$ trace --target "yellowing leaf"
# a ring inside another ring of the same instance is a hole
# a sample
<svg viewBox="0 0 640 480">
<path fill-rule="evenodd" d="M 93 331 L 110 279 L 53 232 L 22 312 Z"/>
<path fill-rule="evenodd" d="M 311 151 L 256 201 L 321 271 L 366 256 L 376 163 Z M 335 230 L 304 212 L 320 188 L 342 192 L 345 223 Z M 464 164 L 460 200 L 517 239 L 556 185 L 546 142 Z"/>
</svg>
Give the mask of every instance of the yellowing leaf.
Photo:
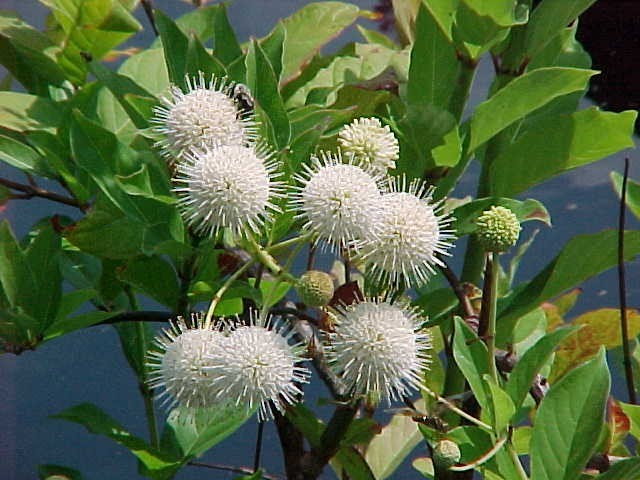
<svg viewBox="0 0 640 480">
<path fill-rule="evenodd" d="M 609 349 L 621 346 L 620 313 L 618 309 L 605 308 L 585 313 L 573 320 L 571 324 L 582 327 L 562 342 L 556 353 L 556 356 L 550 377 L 552 382 L 560 377 L 574 366 L 585 361 L 595 355 L 601 345 Z M 627 309 L 627 316 L 630 338 L 640 334 L 640 312 L 634 309 Z"/>
</svg>

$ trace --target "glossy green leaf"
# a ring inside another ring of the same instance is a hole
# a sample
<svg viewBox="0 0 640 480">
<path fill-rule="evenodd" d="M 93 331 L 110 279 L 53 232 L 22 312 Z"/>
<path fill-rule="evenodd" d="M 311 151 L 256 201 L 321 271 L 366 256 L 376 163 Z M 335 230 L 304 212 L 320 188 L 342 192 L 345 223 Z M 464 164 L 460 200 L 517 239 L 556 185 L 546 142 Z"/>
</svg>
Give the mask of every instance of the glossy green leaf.
<svg viewBox="0 0 640 480">
<path fill-rule="evenodd" d="M 628 178 L 627 184 L 626 197 L 626 204 L 630 211 L 640 220 L 640 183 L 639 183 Z M 610 177 L 615 191 L 619 199 L 621 196 L 623 177 L 619 172 L 611 172 Z"/>
<path fill-rule="evenodd" d="M 44 158 L 32 148 L 22 142 L 8 136 L 0 135 L 0 160 L 8 164 L 25 172 L 39 175 L 47 177 L 52 177 L 56 174 L 51 171 Z"/>
<path fill-rule="evenodd" d="M 224 4 L 217 5 L 202 5 L 195 9 L 189 11 L 180 17 L 176 19 L 175 23 L 187 36 L 194 35 L 203 43 L 214 37 L 215 29 L 215 21 L 220 9 L 224 8 Z"/>
<path fill-rule="evenodd" d="M 180 289 L 175 270 L 171 265 L 161 258 L 157 256 L 134 259 L 128 262 L 118 272 L 119 278 L 124 282 L 129 284 L 160 303 L 166 306 L 172 311 L 176 311 L 177 307 L 179 291 Z"/>
<path fill-rule="evenodd" d="M 142 51 L 132 56 L 123 63 L 118 71 L 121 75 L 128 76 L 140 86 L 155 96 L 160 96 L 167 93 L 170 81 L 166 63 L 164 56 L 164 52 L 162 48 L 156 48 Z"/>
<path fill-rule="evenodd" d="M 234 32 L 229 22 L 226 12 L 226 5 L 223 3 L 218 6 L 218 10 L 215 17 L 214 26 L 214 51 L 215 55 L 224 65 L 228 65 L 238 58 L 242 56 L 242 51 L 239 45 Z"/>
<path fill-rule="evenodd" d="M 511 398 L 516 408 L 519 408 L 528 393 L 534 379 L 536 375 L 545 364 L 549 361 L 554 350 L 561 341 L 575 330 L 571 328 L 564 328 L 553 331 L 537 341 L 532 347 L 525 352 L 523 356 L 519 359 L 510 375 L 504 388 Z"/>
<path fill-rule="evenodd" d="M 407 89 L 407 99 L 409 103 L 418 104 L 416 103 L 431 104 L 446 109 L 456 85 L 456 80 L 461 64 L 457 57 L 455 47 L 441 29 L 426 6 L 421 5 L 416 22 L 416 39 L 411 50 L 411 59 Z"/>
<path fill-rule="evenodd" d="M 320 49 L 324 45 L 340 33 L 357 19 L 359 12 L 358 7 L 347 3 L 328 1 L 308 4 L 282 21 L 286 32 L 283 59 L 282 77 L 286 82 L 299 75 L 302 69 Z"/>
<path fill-rule="evenodd" d="M 114 327 L 118 334 L 123 353 L 128 363 L 137 377 L 140 384 L 145 384 L 148 380 L 147 353 L 151 348 L 154 336 L 154 332 L 151 326 L 146 322 L 123 322 L 114 324 Z"/>
<path fill-rule="evenodd" d="M 562 172 L 590 163 L 627 148 L 634 147 L 633 134 L 637 112 L 631 111 L 616 113 L 599 111 L 595 106 L 569 115 L 550 116 L 543 118 L 520 135 L 512 144 L 505 146 L 498 156 L 492 161 L 490 174 L 491 190 L 496 195 L 513 196 L 529 188 Z"/>
<path fill-rule="evenodd" d="M 275 72 L 264 51 L 260 45 L 255 40 L 250 44 L 245 61 L 247 70 L 247 85 L 252 93 L 257 102 L 266 114 L 273 129 L 277 148 L 282 149 L 288 144 L 290 137 L 290 126 L 288 116 L 282 99 L 278 90 L 278 83 Z"/>
<path fill-rule="evenodd" d="M 455 330 L 453 342 L 453 355 L 458 366 L 467 380 L 471 389 L 481 408 L 486 409 L 490 409 L 489 397 L 485 389 L 484 375 L 489 375 L 488 355 L 486 346 L 468 326 L 464 322 L 460 317 L 455 317 Z"/>
<path fill-rule="evenodd" d="M 593 4 L 597 0 L 544 0 L 532 12 L 526 33 L 525 46 L 526 55 L 530 57 L 534 56 L 560 33 L 565 27 L 573 22 L 579 15 Z"/>
<path fill-rule="evenodd" d="M 191 35 L 189 38 L 187 57 L 186 74 L 192 78 L 197 77 L 202 73 L 206 79 L 210 79 L 213 75 L 217 78 L 221 78 L 226 76 L 226 71 L 222 63 L 208 52 L 197 37 Z"/>
<path fill-rule="evenodd" d="M 616 265 L 617 261 L 617 232 L 613 230 L 606 230 L 599 233 L 579 235 L 570 240 L 562 249 L 553 261 L 549 264 L 529 282 L 522 285 L 511 297 L 499 302 L 497 333 L 497 343 L 503 345 L 510 340 L 511 333 L 516 321 L 522 316 L 536 308 L 542 303 L 579 284 L 587 279 Z M 625 260 L 629 261 L 640 253 L 640 231 L 626 231 L 625 236 Z"/>
<path fill-rule="evenodd" d="M 422 437 L 416 423 L 410 417 L 400 414 L 394 414 L 388 424 L 384 425 L 381 432 L 373 438 L 366 450 L 365 459 L 369 465 L 377 480 L 388 478 L 393 474 L 406 458 L 415 448 Z M 416 408 L 421 411 L 424 407 L 424 404 L 422 400 L 417 403 Z"/>
<path fill-rule="evenodd" d="M 247 411 L 243 405 L 223 408 L 219 407 L 208 409 L 200 409 L 193 413 L 190 422 L 185 416 L 189 412 L 182 412 L 178 409 L 172 410 L 168 417 L 162 439 L 163 445 L 168 445 L 174 442 L 179 447 L 183 462 L 200 455 L 231 435 L 241 426 L 254 415 L 255 411 Z"/>
<path fill-rule="evenodd" d="M 103 311 L 90 311 L 56 321 L 43 332 L 43 340 L 48 341 L 71 332 L 97 324 L 102 322 L 122 312 L 118 311 L 111 311 L 107 312 Z"/>
<path fill-rule="evenodd" d="M 173 470 L 177 462 L 173 458 L 168 458 L 148 445 L 144 440 L 134 436 L 98 407 L 89 403 L 83 403 L 52 416 L 52 418 L 60 419 L 76 423 L 85 427 L 90 433 L 105 436 L 128 449 L 145 467 L 152 471 L 160 472 L 164 470 Z"/>
<path fill-rule="evenodd" d="M 505 38 L 509 31 L 509 27 L 526 23 L 528 16 L 528 10 L 524 5 L 512 0 L 493 0 L 489 2 L 481 0 L 461 0 L 458 5 L 454 35 L 458 43 L 468 43 L 481 48 L 470 48 L 463 45 L 473 58 L 477 58 L 479 54 Z"/>
<path fill-rule="evenodd" d="M 541 221 L 550 227 L 551 221 L 548 211 L 542 203 L 534 199 L 528 199 L 523 201 L 507 198 L 493 197 L 491 198 L 484 198 L 472 201 L 454 209 L 452 215 L 455 220 L 453 226 L 458 237 L 467 234 L 474 233 L 477 227 L 475 222 L 482 212 L 488 209 L 492 206 L 503 206 L 515 213 L 520 223 L 533 220 Z"/>
<path fill-rule="evenodd" d="M 589 79 L 597 72 L 590 70 L 572 68 L 553 67 L 534 70 L 516 78 L 476 108 L 471 118 L 470 127 L 470 141 L 469 150 L 472 151 L 513 123 L 558 97 L 572 92 L 585 90 Z"/>
<path fill-rule="evenodd" d="M 43 96 L 49 96 L 49 86 L 62 87 L 66 78 L 64 72 L 55 61 L 55 52 L 56 48 L 46 36 L 21 20 L 13 12 L 3 11 L 0 17 L 0 62 L 11 74 L 17 80 L 31 93 Z"/>
<path fill-rule="evenodd" d="M 455 442 L 459 446 L 461 454 L 461 462 L 468 463 L 475 461 L 491 449 L 493 443 L 489 433 L 475 426 L 466 425 L 454 428 L 447 432 L 447 439 Z"/>
<path fill-rule="evenodd" d="M 149 124 L 148 120 L 152 114 L 152 108 L 158 101 L 148 92 L 128 77 L 115 73 L 98 63 L 93 62 L 89 64 L 89 70 L 101 83 L 105 85 L 117 100 L 128 115 L 131 120 L 138 129 L 148 128 Z M 132 101 L 133 98 L 139 99 L 136 102 Z M 141 99 L 147 102 L 142 104 Z M 142 110 L 141 107 L 147 107 Z"/>
<path fill-rule="evenodd" d="M 578 477 L 596 447 L 595 440 L 603 429 L 604 413 L 611 382 L 606 360 L 604 348 L 597 357 L 571 371 L 557 383 L 553 385 L 541 403 L 536 416 L 531 441 L 531 480 L 573 480 Z"/>
<path fill-rule="evenodd" d="M 515 405 L 508 393 L 504 390 L 494 381 L 490 375 L 486 374 L 482 377 L 485 383 L 485 389 L 491 404 L 491 408 L 493 419 L 493 428 L 497 433 L 505 431 L 516 411 Z"/>
<path fill-rule="evenodd" d="M 162 44 L 166 63 L 170 81 L 184 90 L 186 86 L 185 79 L 187 68 L 189 41 L 188 37 L 182 32 L 172 20 L 159 10 L 155 10 L 155 17 Z"/>
<path fill-rule="evenodd" d="M 280 81 L 283 66 L 282 61 L 283 61 L 284 45 L 286 37 L 286 30 L 281 22 L 278 22 L 275 28 L 270 32 L 268 36 L 261 40 L 260 44 L 273 69 L 277 80 Z"/>
<path fill-rule="evenodd" d="M 100 60 L 113 48 L 121 43 L 142 28 L 135 18 L 119 0 L 96 1 L 74 0 L 42 0 L 51 10 L 56 21 L 60 26 L 63 33 L 60 43 L 63 47 L 58 57 L 58 63 L 66 71 L 69 78 L 74 84 L 79 85 L 84 82 L 87 70 L 83 55 L 87 55 L 94 60 Z"/>
<path fill-rule="evenodd" d="M 62 123 L 62 112 L 60 106 L 53 102 L 45 98 L 18 92 L 2 91 L 0 94 L 0 127 L 20 132 L 32 130 L 42 130 L 52 132 Z"/>
</svg>

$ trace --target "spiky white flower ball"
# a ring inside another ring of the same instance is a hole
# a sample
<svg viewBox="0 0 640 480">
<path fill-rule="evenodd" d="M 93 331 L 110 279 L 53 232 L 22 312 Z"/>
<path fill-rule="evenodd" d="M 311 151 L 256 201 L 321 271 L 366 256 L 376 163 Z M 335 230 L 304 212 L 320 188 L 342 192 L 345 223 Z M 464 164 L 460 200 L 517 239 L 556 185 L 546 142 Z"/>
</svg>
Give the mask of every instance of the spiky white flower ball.
<svg viewBox="0 0 640 480">
<path fill-rule="evenodd" d="M 380 177 L 363 168 L 350 163 L 343 163 L 340 154 L 334 155 L 323 152 L 320 157 L 312 157 L 310 164 L 303 167 L 303 172 L 295 177 L 301 184 L 294 193 L 292 203 L 300 212 L 299 217 L 306 219 L 304 229 L 317 235 L 318 239 L 326 240 L 331 246 L 344 247 L 350 245 L 353 241 L 362 237 L 364 233 L 371 234 L 364 226 L 375 224 L 374 219 L 378 212 L 378 206 L 381 196 L 379 185 Z"/>
<path fill-rule="evenodd" d="M 193 151 L 185 156 L 185 161 L 177 165 L 177 174 L 175 181 L 180 185 L 174 189 L 180 197 L 179 204 L 186 220 L 195 230 L 209 235 L 221 228 L 228 228 L 236 234 L 241 234 L 249 231 L 258 232 L 262 226 L 270 211 L 278 211 L 278 207 L 272 203 L 271 199 L 280 195 L 280 183 L 275 181 L 277 164 L 271 160 L 269 152 L 263 148 L 240 145 L 225 145 L 202 151 Z"/>
<path fill-rule="evenodd" d="M 234 84 L 227 83 L 226 79 L 213 77 L 207 82 L 202 71 L 197 78 L 186 77 L 187 93 L 176 86 L 171 86 L 169 98 L 162 98 L 162 104 L 154 108 L 153 131 L 159 135 L 160 139 L 157 144 L 167 158 L 181 160 L 184 154 L 193 149 L 203 150 L 220 145 L 242 145 L 254 139 L 257 134 L 256 123 L 252 114 L 239 109 L 233 97 Z"/>
<path fill-rule="evenodd" d="M 388 125 L 383 126 L 379 119 L 373 117 L 369 118 L 357 118 L 350 124 L 343 127 L 340 131 L 338 137 L 338 142 L 345 154 L 354 158 L 360 164 L 369 166 L 384 173 L 396 167 L 395 162 L 399 156 L 399 146 L 398 141 Z"/>
<path fill-rule="evenodd" d="M 390 402 L 421 387 L 423 372 L 427 369 L 430 362 L 430 356 L 427 352 L 431 347 L 430 334 L 420 331 L 421 320 L 416 311 L 410 308 L 386 302 L 366 301 L 349 306 L 338 308 L 334 314 L 335 330 L 330 336 L 331 343 L 327 352 L 333 368 L 354 395 L 370 395 Z"/>
<path fill-rule="evenodd" d="M 434 274 L 434 266 L 443 264 L 437 255 L 448 255 L 447 250 L 451 245 L 452 233 L 447 228 L 451 221 L 449 217 L 437 214 L 442 204 L 432 204 L 432 192 L 423 182 L 415 181 L 408 186 L 404 177 L 390 184 L 390 192 L 383 195 L 380 209 L 381 213 L 372 227 L 376 229 L 377 235 L 368 235 L 358 246 L 362 258 L 370 268 L 374 278 L 379 282 L 388 281 L 410 287 L 427 281 L 430 274 Z"/>
<path fill-rule="evenodd" d="M 301 345 L 289 345 L 291 334 L 282 327 L 269 321 L 263 323 L 256 319 L 255 312 L 252 312 L 251 324 L 236 326 L 221 347 L 210 353 L 208 360 L 207 372 L 213 377 L 212 387 L 218 391 L 217 398 L 221 402 L 244 406 L 250 410 L 257 405 L 259 421 L 263 421 L 272 417 L 270 404 L 280 411 L 284 411 L 285 406 L 296 403 L 304 393 L 296 384 L 308 382 L 310 371 L 298 363 L 304 360 L 301 355 Z"/>
<path fill-rule="evenodd" d="M 215 401 L 216 391 L 211 379 L 211 374 L 205 369 L 211 364 L 207 355 L 216 349 L 225 336 L 214 328 L 205 328 L 201 315 L 192 315 L 191 322 L 187 323 L 181 316 L 170 328 L 164 330 L 160 336 L 155 339 L 156 349 L 150 351 L 147 355 L 147 363 L 150 372 L 149 385 L 155 389 L 163 389 L 157 398 L 162 398 L 172 407 L 176 405 L 189 409 L 206 408 L 212 406 Z"/>
</svg>

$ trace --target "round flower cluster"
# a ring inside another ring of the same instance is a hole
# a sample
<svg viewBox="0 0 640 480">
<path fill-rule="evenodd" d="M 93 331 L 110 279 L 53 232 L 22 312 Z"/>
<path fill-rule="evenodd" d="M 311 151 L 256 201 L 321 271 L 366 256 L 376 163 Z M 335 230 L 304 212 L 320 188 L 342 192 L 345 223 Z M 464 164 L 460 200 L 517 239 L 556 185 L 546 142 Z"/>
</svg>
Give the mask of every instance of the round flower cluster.
<svg viewBox="0 0 640 480">
<path fill-rule="evenodd" d="M 405 306 L 369 300 L 346 307 L 339 307 L 332 315 L 336 327 L 330 336 L 328 355 L 334 369 L 353 395 L 369 395 L 389 402 L 401 397 L 414 389 L 419 389 L 422 382 L 421 376 L 430 363 L 430 357 L 427 352 L 431 347 L 431 337 L 426 333 L 420 331 L 422 321 L 416 311 Z"/>
<path fill-rule="evenodd" d="M 163 390 L 157 397 L 164 397 L 172 406 L 179 406 L 188 414 L 195 409 L 208 408 L 214 405 L 227 405 L 244 406 L 251 411 L 257 408 L 259 420 L 263 421 L 272 417 L 272 406 L 282 412 L 286 405 L 298 402 L 303 394 L 298 385 L 308 381 L 310 371 L 298 364 L 303 361 L 300 345 L 290 345 L 291 333 L 280 325 L 269 320 L 261 322 L 252 310 L 248 323 L 221 321 L 212 326 L 206 326 L 200 315 L 193 316 L 189 325 L 181 317 L 155 341 L 157 348 L 149 352 L 147 364 L 151 373 L 149 383 L 154 388 Z"/>
</svg>

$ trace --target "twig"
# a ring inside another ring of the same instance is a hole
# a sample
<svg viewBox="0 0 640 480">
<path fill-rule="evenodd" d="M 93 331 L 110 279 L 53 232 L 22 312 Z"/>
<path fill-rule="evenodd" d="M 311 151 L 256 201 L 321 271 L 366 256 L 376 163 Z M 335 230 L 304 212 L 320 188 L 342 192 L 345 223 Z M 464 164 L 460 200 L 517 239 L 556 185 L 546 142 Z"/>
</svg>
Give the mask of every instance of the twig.
<svg viewBox="0 0 640 480">
<path fill-rule="evenodd" d="M 260 461 L 262 446 L 264 427 L 264 422 L 258 422 L 256 441 L 254 456 L 254 460 L 253 471 L 254 473 L 258 471 L 260 467 Z"/>
<path fill-rule="evenodd" d="M 75 207 L 84 212 L 89 208 L 89 204 L 82 204 L 73 198 L 62 195 L 43 189 L 32 183 L 28 185 L 15 182 L 2 178 L 0 178 L 0 185 L 2 185 L 9 188 L 23 193 L 23 195 L 14 194 L 9 198 L 18 199 L 30 199 L 34 197 L 46 198 L 52 201 Z"/>
<path fill-rule="evenodd" d="M 626 194 L 629 170 L 629 158 L 625 158 L 625 163 L 622 187 L 620 199 L 619 221 L 618 228 L 618 271 L 619 291 L 620 315 L 625 375 L 629 399 L 630 404 L 636 404 L 636 397 L 629 344 L 626 297 L 625 265 L 624 262 L 624 237 L 626 202 Z"/>
<path fill-rule="evenodd" d="M 156 38 L 159 34 L 158 30 L 155 22 L 155 16 L 154 16 L 152 0 L 141 0 L 142 7 L 148 19 Z"/>
<path fill-rule="evenodd" d="M 221 464 L 217 464 L 197 462 L 189 462 L 187 465 L 191 466 L 212 469 L 231 472 L 235 473 L 250 474 L 254 473 L 251 468 L 247 467 L 239 466 L 233 466 Z M 262 478 L 268 480 L 283 480 L 285 477 L 278 475 L 262 473 Z"/>
<path fill-rule="evenodd" d="M 465 320 L 478 318 L 472 306 L 469 298 L 466 294 L 465 289 L 455 274 L 447 264 L 443 262 L 443 265 L 439 267 L 456 296 L 465 315 Z"/>
</svg>

